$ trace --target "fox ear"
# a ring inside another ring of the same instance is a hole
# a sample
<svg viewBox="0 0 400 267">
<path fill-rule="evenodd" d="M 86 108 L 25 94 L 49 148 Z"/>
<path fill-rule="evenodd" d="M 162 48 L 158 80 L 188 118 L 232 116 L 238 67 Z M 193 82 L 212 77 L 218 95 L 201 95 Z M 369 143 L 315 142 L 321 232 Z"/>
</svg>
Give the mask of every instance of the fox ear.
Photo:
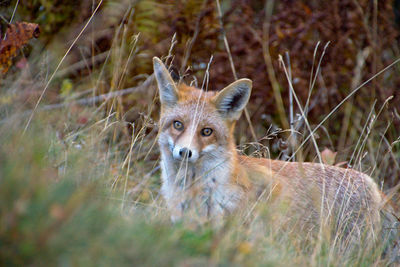
<svg viewBox="0 0 400 267">
<path fill-rule="evenodd" d="M 153 64 L 154 72 L 157 82 L 159 90 L 161 104 L 169 106 L 172 106 L 176 104 L 178 100 L 178 91 L 174 82 L 169 72 L 165 66 L 162 62 L 158 57 L 154 57 L 153 60 Z"/>
<path fill-rule="evenodd" d="M 214 97 L 214 102 L 219 112 L 225 117 L 236 120 L 240 117 L 242 111 L 245 107 L 249 99 L 251 92 L 252 85 L 252 81 L 248 79 L 241 79 L 234 82 L 225 88 Z"/>
</svg>

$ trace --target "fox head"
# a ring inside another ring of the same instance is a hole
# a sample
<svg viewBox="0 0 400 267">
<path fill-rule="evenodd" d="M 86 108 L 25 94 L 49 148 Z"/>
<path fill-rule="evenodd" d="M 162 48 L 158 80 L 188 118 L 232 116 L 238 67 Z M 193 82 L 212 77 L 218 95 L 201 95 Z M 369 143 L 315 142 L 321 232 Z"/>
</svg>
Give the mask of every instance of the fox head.
<svg viewBox="0 0 400 267">
<path fill-rule="evenodd" d="M 249 99 L 252 86 L 251 80 L 247 79 L 241 79 L 234 82 L 219 92 L 211 91 L 207 92 L 200 89 L 188 86 L 183 83 L 175 83 L 167 69 L 158 57 L 153 57 L 154 73 L 158 84 L 161 106 L 160 127 L 161 133 L 159 139 L 160 145 L 166 147 L 172 155 L 173 159 L 177 161 L 186 160 L 191 163 L 195 163 L 203 157 L 212 156 L 218 157 L 218 151 L 223 153 L 227 150 L 234 150 L 235 143 L 233 139 L 233 133 L 235 122 L 239 118 Z"/>
</svg>

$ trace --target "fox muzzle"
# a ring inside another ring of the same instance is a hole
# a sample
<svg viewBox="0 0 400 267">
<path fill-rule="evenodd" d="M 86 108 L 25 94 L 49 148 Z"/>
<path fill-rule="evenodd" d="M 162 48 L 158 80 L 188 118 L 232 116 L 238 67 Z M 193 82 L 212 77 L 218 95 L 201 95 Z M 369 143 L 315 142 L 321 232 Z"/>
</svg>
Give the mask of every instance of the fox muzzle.
<svg viewBox="0 0 400 267">
<path fill-rule="evenodd" d="M 193 149 L 191 149 L 187 147 L 181 147 L 177 145 L 177 146 L 174 147 L 173 152 L 173 158 L 176 160 L 186 160 L 193 163 L 196 162 L 199 156 L 197 151 Z"/>
</svg>

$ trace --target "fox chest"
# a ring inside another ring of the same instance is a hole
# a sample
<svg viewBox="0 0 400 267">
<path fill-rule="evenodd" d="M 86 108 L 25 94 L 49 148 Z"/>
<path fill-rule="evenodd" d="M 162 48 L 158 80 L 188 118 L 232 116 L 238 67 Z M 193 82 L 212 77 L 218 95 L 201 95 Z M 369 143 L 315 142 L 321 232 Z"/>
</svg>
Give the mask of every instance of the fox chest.
<svg viewBox="0 0 400 267">
<path fill-rule="evenodd" d="M 198 167 L 191 165 L 176 167 L 171 170 L 170 168 L 168 177 L 163 177 L 163 184 L 162 191 L 167 204 L 176 216 L 174 217 L 181 217 L 185 215 L 204 217 L 211 218 L 220 216 L 234 211 L 239 204 L 243 195 L 240 188 L 230 183 L 229 171 L 224 168 L 210 168 Z M 167 174 L 163 172 L 163 176 Z"/>
</svg>

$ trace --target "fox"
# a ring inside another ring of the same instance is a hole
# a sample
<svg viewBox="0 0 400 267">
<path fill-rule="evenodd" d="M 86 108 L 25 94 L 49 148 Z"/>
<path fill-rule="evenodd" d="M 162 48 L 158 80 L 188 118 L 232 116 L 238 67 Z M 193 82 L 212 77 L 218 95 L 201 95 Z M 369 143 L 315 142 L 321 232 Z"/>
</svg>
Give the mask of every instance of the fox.
<svg viewBox="0 0 400 267">
<path fill-rule="evenodd" d="M 250 211 L 254 204 L 264 200 L 270 203 L 287 203 L 290 207 L 287 217 L 295 217 L 305 230 L 318 229 L 318 225 L 329 219 L 334 221 L 336 228 L 351 235 L 360 237 L 366 233 L 375 240 L 382 227 L 380 214 L 386 203 L 383 194 L 370 176 L 352 169 L 309 162 L 290 162 L 242 155 L 237 151 L 234 136 L 235 125 L 249 100 L 252 88 L 252 80 L 243 78 L 235 81 L 220 91 L 206 91 L 174 80 L 166 67 L 159 58 L 153 57 L 154 76 L 157 82 L 160 102 L 160 113 L 158 143 L 161 157 L 160 161 L 162 182 L 161 193 L 166 202 L 172 221 L 182 220 L 195 206 L 195 213 L 200 219 L 221 221 L 226 216 L 242 210 Z"/>
</svg>

